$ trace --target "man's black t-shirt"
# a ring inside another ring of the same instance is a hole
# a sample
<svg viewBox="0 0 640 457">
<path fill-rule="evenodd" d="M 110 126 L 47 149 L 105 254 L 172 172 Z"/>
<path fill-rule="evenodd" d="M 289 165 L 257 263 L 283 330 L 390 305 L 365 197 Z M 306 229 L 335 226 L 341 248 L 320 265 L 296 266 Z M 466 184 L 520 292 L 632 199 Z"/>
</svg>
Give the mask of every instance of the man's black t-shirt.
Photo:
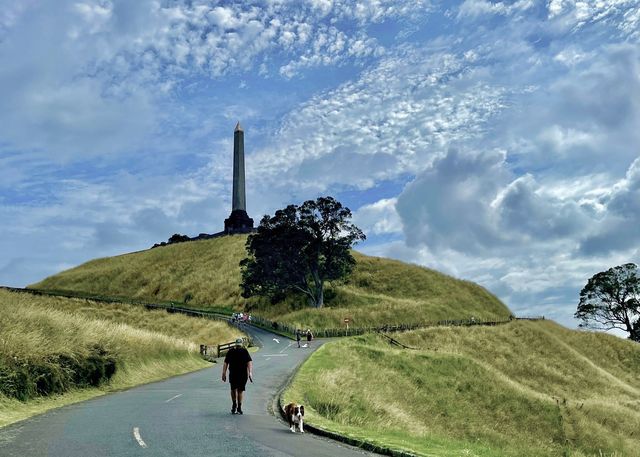
<svg viewBox="0 0 640 457">
<path fill-rule="evenodd" d="M 249 361 L 253 361 L 247 349 L 243 347 L 233 347 L 228 350 L 224 362 L 228 364 L 230 373 L 235 373 L 239 374 L 244 373 L 246 376 L 247 370 L 247 365 Z"/>
</svg>

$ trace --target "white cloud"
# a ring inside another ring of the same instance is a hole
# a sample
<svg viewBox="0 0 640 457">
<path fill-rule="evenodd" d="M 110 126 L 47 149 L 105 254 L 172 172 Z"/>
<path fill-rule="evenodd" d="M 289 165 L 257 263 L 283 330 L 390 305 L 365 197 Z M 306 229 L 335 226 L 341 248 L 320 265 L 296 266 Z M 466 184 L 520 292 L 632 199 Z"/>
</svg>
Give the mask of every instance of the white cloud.
<svg viewBox="0 0 640 457">
<path fill-rule="evenodd" d="M 509 15 L 518 12 L 522 12 L 532 8 L 536 5 L 533 0 L 519 0 L 515 2 L 494 2 L 486 0 L 465 0 L 459 8 L 458 17 L 475 17 L 487 14 Z"/>
<path fill-rule="evenodd" d="M 0 38 L 2 37 L 2 33 L 11 28 L 12 28 L 25 13 L 27 11 L 37 3 L 37 0 L 26 0 L 18 2 L 10 0 L 0 0 Z"/>
<path fill-rule="evenodd" d="M 501 150 L 488 151 L 482 154 L 461 152 L 452 148 L 445 156 L 435 161 L 431 167 L 420 174 L 404 190 L 398 198 L 397 210 L 402 220 L 407 243 L 411 246 L 425 244 L 435 251 L 441 248 L 452 248 L 462 252 L 477 252 L 506 243 L 508 234 L 504 234 L 497 228 L 496 211 L 492 209 L 492 204 L 505 182 L 509 181 L 509 174 L 504 165 L 506 154 Z"/>
<path fill-rule="evenodd" d="M 350 18 L 355 19 L 362 24 L 371 22 L 376 23 L 384 21 L 385 19 L 397 17 L 410 17 L 421 12 L 429 11 L 433 9 L 432 2 L 428 0 L 359 0 L 355 1 L 351 0 L 310 0 L 310 3 L 319 11 L 321 15 L 326 15 L 329 11 L 333 11 L 336 19 Z"/>
<path fill-rule="evenodd" d="M 395 179 L 405 174 L 413 174 L 427 167 L 447 144 L 480 137 L 490 119 L 504 108 L 505 89 L 476 81 L 473 71 L 464 55 L 404 48 L 380 60 L 378 64 L 362 73 L 358 80 L 346 83 L 331 91 L 319 94 L 295 109 L 285 118 L 271 145 L 250 158 L 260 172 L 259 181 L 266 180 L 270 186 L 285 186 L 298 190 L 309 189 L 313 192 L 320 192 L 332 185 L 368 188 L 380 180 Z"/>
<path fill-rule="evenodd" d="M 638 228 L 640 209 L 639 159 L 633 162 L 626 174 L 609 192 L 601 190 L 595 195 L 563 192 L 564 182 L 556 190 L 550 180 L 544 187 L 531 174 L 515 177 L 501 151 L 472 152 L 452 150 L 445 156 L 435 161 L 431 167 L 416 177 L 399 196 L 396 207 L 402 221 L 407 241 L 412 246 L 425 245 L 435 252 L 451 249 L 464 253 L 479 255 L 503 255 L 511 258 L 515 251 L 526 257 L 532 251 L 542 252 L 548 249 L 562 249 L 565 255 L 580 257 L 579 244 L 583 239 L 581 251 L 588 254 L 598 253 L 605 254 L 612 250 L 627 250 L 634 247 L 640 239 Z"/>
<path fill-rule="evenodd" d="M 640 244 L 640 156 L 630 166 L 624 178 L 614 185 L 610 192 L 601 199 L 601 204 L 606 210 L 595 222 L 596 229 L 581 244 L 581 252 L 588 255 L 606 255 L 612 252 L 628 252 Z"/>
<path fill-rule="evenodd" d="M 377 235 L 386 234 L 400 233 L 402 229 L 401 221 L 395 208 L 396 202 L 394 197 L 389 199 L 382 199 L 374 203 L 362 206 L 354 213 L 353 218 L 354 223 L 359 227 L 367 234 L 373 234 Z"/>
<path fill-rule="evenodd" d="M 571 240 L 589 232 L 584 229 L 590 227 L 592 212 L 574 200 L 558 198 L 556 193 L 541 186 L 532 175 L 515 177 L 507 165 L 505 151 L 493 150 L 480 152 L 460 151 L 452 149 L 408 185 L 398 198 L 397 209 L 402 221 L 408 245 L 425 245 L 435 252 L 450 249 L 477 255 L 491 255 L 499 251 L 511 257 L 513 249 L 520 249 L 525 243 L 532 249 L 538 243 Z"/>
<path fill-rule="evenodd" d="M 559 25 L 564 29 L 575 31 L 592 24 L 601 24 L 610 25 L 616 28 L 622 36 L 635 40 L 640 39 L 640 6 L 636 0 L 591 0 L 587 1 L 581 0 L 550 0 L 548 4 L 548 18 L 554 23 Z"/>
<path fill-rule="evenodd" d="M 155 58 L 175 69 L 191 72 L 200 69 L 216 76 L 249 68 L 259 56 L 268 51 L 283 52 L 293 58 L 281 73 L 291 76 L 298 69 L 332 64 L 347 57 L 365 57 L 379 51 L 374 39 L 366 35 L 366 24 L 387 19 L 426 13 L 429 5 L 422 1 L 383 2 L 324 2 L 317 4 L 278 2 L 244 2 L 213 6 L 207 2 L 178 2 L 166 8 L 155 2 L 145 1 L 135 7 L 117 2 L 102 4 L 89 3 L 76 6 L 94 31 L 96 21 L 111 27 L 102 28 L 106 39 L 119 38 L 113 55 L 122 55 L 138 64 L 145 63 L 135 60 L 147 50 L 152 50 Z M 127 40 L 113 36 L 118 23 L 127 17 Z M 347 21 L 354 25 L 337 30 L 338 21 Z M 147 16 L 144 25 L 136 19 L 141 16 Z"/>
<path fill-rule="evenodd" d="M 576 179 L 605 171 L 618 178 L 638 155 L 638 150 L 631 145 L 640 144 L 640 132 L 636 127 L 640 121 L 640 55 L 633 45 L 610 45 L 601 47 L 591 59 L 575 66 L 563 66 L 551 81 L 520 97 L 494 141 L 509 151 L 511 161 L 524 170 L 544 168 L 546 176 L 571 176 Z"/>
<path fill-rule="evenodd" d="M 290 78 L 299 73 L 302 69 L 321 66 L 329 66 L 343 63 L 348 60 L 360 59 L 383 54 L 383 48 L 377 44 L 376 40 L 368 37 L 363 32 L 350 37 L 334 27 L 322 28 L 317 32 L 311 45 L 306 52 L 279 68 L 280 75 Z"/>
<path fill-rule="evenodd" d="M 306 3 L 270 2 L 243 2 L 215 5 L 205 2 L 180 1 L 165 5 L 153 0 L 126 1 L 67 0 L 52 4 L 22 3 L 18 6 L 11 2 L 2 9 L 0 20 L 0 56 L 3 66 L 0 76 L 0 138 L 15 150 L 39 151 L 65 161 L 109 154 L 129 154 L 155 142 L 158 132 L 166 131 L 164 108 L 173 109 L 172 91 L 181 89 L 182 81 L 195 77 L 217 78 L 246 71 L 261 61 L 289 77 L 314 67 L 340 64 L 348 59 L 353 62 L 378 55 L 382 48 L 367 33 L 367 24 L 425 10 L 424 3 L 407 1 L 396 4 L 385 2 L 336 2 L 319 9 Z"/>
<path fill-rule="evenodd" d="M 584 232 L 584 228 L 590 223 L 589 211 L 585 211 L 578 202 L 555 198 L 552 193 L 548 193 L 538 184 L 533 176 L 528 174 L 514 180 L 503 189 L 492 203 L 492 207 L 498 211 L 500 218 L 500 230 L 507 230 L 526 236 L 528 240 L 544 240 L 562 238 L 570 238 Z"/>
<path fill-rule="evenodd" d="M 118 254 L 148 248 L 156 242 L 165 241 L 173 232 L 194 236 L 202 232 L 213 233 L 222 230 L 222 222 L 228 214 L 228 194 L 223 186 L 205 181 L 198 175 L 154 177 L 136 176 L 124 173 L 100 184 L 76 180 L 64 180 L 58 183 L 48 201 L 21 207 L 0 205 L 0 219 L 12 222 L 3 226 L 0 248 L 4 256 L 0 263 L 0 273 L 3 283 L 24 286 L 60 270 L 60 264 L 76 265 L 92 258 Z"/>
<path fill-rule="evenodd" d="M 559 51 L 554 57 L 554 60 L 562 63 L 570 67 L 573 67 L 582 63 L 583 63 L 589 59 L 593 59 L 595 56 L 591 53 L 586 52 L 578 46 L 569 46 Z"/>
<path fill-rule="evenodd" d="M 46 151 L 52 161 L 62 161 L 79 156 L 85 160 L 91 156 L 127 152 L 141 147 L 149 138 L 154 129 L 155 117 L 149 93 L 132 94 L 125 99 L 116 99 L 102 95 L 100 84 L 91 79 L 78 78 L 73 85 L 64 85 L 54 88 L 38 74 L 34 73 L 20 82 L 6 80 L 13 75 L 0 76 L 0 83 L 19 87 L 20 91 L 5 95 L 0 102 L 0 136 L 9 143 L 28 150 Z"/>
</svg>

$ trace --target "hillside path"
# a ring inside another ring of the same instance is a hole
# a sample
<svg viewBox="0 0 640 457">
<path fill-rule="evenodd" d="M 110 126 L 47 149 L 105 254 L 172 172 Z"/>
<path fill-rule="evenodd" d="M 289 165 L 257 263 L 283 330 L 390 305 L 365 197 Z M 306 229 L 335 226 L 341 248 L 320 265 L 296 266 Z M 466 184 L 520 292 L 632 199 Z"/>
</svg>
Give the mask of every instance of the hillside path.
<svg viewBox="0 0 640 457">
<path fill-rule="evenodd" d="M 54 457 L 151 456 L 243 456 L 296 456 L 315 457 L 338 456 L 371 456 L 375 454 L 309 434 L 290 433 L 286 424 L 269 412 L 275 394 L 299 364 L 321 345 L 322 341 L 313 341 L 311 348 L 298 348 L 294 341 L 252 327 L 249 331 L 262 346 L 260 350 L 253 353 L 255 382 L 248 384 L 243 407 L 244 415 L 230 415 L 229 384 L 221 381 L 222 362 L 206 369 L 64 407 L 0 429 L 0 457 L 50 456 Z"/>
</svg>

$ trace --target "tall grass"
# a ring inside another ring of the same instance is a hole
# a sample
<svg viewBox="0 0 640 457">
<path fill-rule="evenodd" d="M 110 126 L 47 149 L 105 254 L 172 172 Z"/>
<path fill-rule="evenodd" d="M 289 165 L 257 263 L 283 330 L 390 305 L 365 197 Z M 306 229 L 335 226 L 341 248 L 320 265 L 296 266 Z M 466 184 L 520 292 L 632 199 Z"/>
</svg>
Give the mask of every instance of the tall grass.
<svg viewBox="0 0 640 457">
<path fill-rule="evenodd" d="M 122 296 L 152 300 L 187 300 L 190 307 L 206 309 L 215 306 L 229 306 L 239 309 L 245 308 L 256 314 L 297 327 L 332 328 L 343 326 L 345 318 L 349 318 L 352 326 L 364 327 L 406 323 L 419 323 L 447 319 L 467 319 L 474 317 L 479 320 L 506 319 L 510 314 L 510 310 L 493 295 L 479 285 L 451 277 L 429 269 L 388 259 L 367 256 L 354 252 L 357 264 L 354 272 L 345 283 L 328 284 L 327 305 L 319 310 L 309 308 L 303 297 L 290 296 L 275 305 L 264 299 L 244 300 L 240 294 L 240 275 L 239 262 L 245 255 L 246 236 L 235 235 L 208 240 L 181 243 L 135 253 L 92 261 L 50 277 L 29 287 L 41 289 L 81 291 L 104 295 Z"/>
<path fill-rule="evenodd" d="M 395 335 L 401 342 L 418 350 L 394 349 L 385 341 L 372 335 L 352 338 L 323 346 L 301 369 L 285 396 L 285 401 L 303 402 L 309 408 L 308 420 L 330 429 L 368 440 L 410 450 L 422 455 L 587 456 L 613 455 L 628 456 L 640 455 L 640 345 L 606 335 L 568 330 L 548 321 L 536 322 L 515 322 L 497 327 L 433 328 Z"/>
<path fill-rule="evenodd" d="M 42 399 L 54 395 L 67 394 L 68 401 L 159 379 L 204 367 L 209 364 L 199 356 L 199 344 L 216 344 L 233 340 L 240 334 L 237 330 L 221 322 L 191 318 L 159 311 L 147 311 L 143 308 L 117 304 L 98 304 L 85 300 L 38 296 L 0 290 L 0 426 L 66 402 L 58 397 L 48 402 Z M 93 393 L 78 393 L 77 389 L 87 389 Z"/>
</svg>

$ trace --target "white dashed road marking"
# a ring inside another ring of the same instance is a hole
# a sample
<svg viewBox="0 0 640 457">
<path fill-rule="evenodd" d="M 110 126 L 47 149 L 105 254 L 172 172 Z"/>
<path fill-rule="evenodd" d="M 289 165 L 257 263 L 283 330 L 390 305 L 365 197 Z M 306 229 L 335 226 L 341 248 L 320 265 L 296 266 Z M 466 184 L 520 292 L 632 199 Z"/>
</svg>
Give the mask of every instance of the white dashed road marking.
<svg viewBox="0 0 640 457">
<path fill-rule="evenodd" d="M 288 349 L 293 343 L 292 341 L 287 347 L 283 348 L 280 352 L 281 353 Z"/>
<path fill-rule="evenodd" d="M 167 403 L 183 395 L 184 394 L 179 394 L 165 401 L 165 403 Z"/>
<path fill-rule="evenodd" d="M 279 340 L 275 338 L 273 338 L 273 342 L 274 341 L 279 344 Z"/>
<path fill-rule="evenodd" d="M 147 446 L 146 444 L 142 439 L 140 435 L 139 429 L 138 427 L 134 427 L 133 430 L 133 434 L 135 438 L 138 443 L 142 448 L 146 448 Z"/>
</svg>

